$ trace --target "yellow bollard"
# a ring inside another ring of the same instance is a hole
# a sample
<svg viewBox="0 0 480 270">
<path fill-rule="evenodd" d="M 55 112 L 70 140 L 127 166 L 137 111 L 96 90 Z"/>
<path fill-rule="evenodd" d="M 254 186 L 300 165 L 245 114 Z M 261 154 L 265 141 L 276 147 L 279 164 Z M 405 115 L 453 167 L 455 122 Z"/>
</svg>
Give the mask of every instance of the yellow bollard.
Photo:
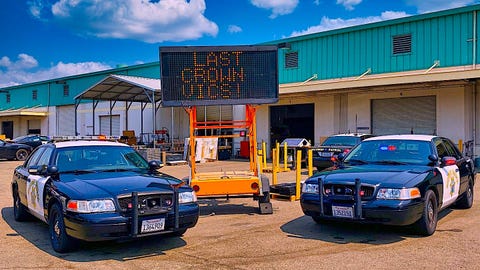
<svg viewBox="0 0 480 270">
<path fill-rule="evenodd" d="M 277 172 L 278 174 L 278 167 L 274 164 L 276 164 L 276 149 L 273 149 L 272 158 L 272 185 L 276 185 L 278 182 L 278 177 Z"/>
<path fill-rule="evenodd" d="M 463 140 L 461 139 L 459 139 L 458 143 L 458 147 L 459 151 L 463 153 Z"/>
<path fill-rule="evenodd" d="M 296 200 L 298 200 L 300 199 L 301 183 L 301 168 L 302 152 L 301 150 L 297 150 L 296 167 Z"/>
<path fill-rule="evenodd" d="M 279 142 L 276 142 L 276 165 L 279 169 L 280 167 L 280 146 Z"/>
<path fill-rule="evenodd" d="M 267 168 L 267 164 L 266 160 L 267 156 L 266 147 L 266 142 L 262 141 L 262 145 L 263 161 L 263 168 L 267 169 L 265 168 Z"/>
<path fill-rule="evenodd" d="M 308 151 L 308 175 L 309 177 L 313 175 L 313 151 L 314 150 L 310 149 Z"/>
<path fill-rule="evenodd" d="M 263 156 L 264 154 L 262 149 L 259 149 L 258 152 L 257 157 L 257 161 L 259 164 L 259 172 L 263 172 L 264 167 L 263 162 Z"/>
<path fill-rule="evenodd" d="M 288 154 L 287 150 L 288 148 L 287 143 L 285 140 L 284 147 L 284 169 L 285 171 L 289 171 L 288 164 Z"/>
</svg>

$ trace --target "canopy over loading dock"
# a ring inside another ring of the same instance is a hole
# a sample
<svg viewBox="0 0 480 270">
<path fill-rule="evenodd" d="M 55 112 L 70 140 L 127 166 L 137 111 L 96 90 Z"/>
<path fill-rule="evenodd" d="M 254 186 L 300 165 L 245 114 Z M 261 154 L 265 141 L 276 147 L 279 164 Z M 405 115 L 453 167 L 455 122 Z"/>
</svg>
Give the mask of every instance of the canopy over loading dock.
<svg viewBox="0 0 480 270">
<path fill-rule="evenodd" d="M 133 102 L 141 102 L 141 131 L 143 134 L 143 113 L 148 103 L 152 103 L 153 134 L 155 133 L 156 127 L 156 112 L 158 109 L 157 103 L 161 100 L 160 89 L 160 80 L 151 78 L 140 77 L 121 75 L 110 75 L 105 78 L 77 96 L 75 98 L 75 131 L 77 135 L 77 109 L 82 100 L 92 100 L 93 108 L 92 116 L 93 122 L 93 132 L 95 135 L 95 110 L 99 101 L 110 101 L 110 135 L 112 130 L 112 111 L 117 101 L 124 101 L 126 106 L 126 128 L 128 131 L 128 111 Z"/>
</svg>

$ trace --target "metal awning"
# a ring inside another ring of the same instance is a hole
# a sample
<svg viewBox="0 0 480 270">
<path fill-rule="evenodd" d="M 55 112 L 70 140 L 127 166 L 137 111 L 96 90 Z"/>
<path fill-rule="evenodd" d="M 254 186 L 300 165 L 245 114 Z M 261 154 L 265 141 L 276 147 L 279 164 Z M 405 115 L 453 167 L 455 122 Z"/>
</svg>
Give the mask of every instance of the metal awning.
<svg viewBox="0 0 480 270">
<path fill-rule="evenodd" d="M 124 101 L 137 102 L 152 103 L 153 101 L 157 102 L 161 100 L 160 89 L 160 80 L 156 79 L 141 77 L 121 75 L 110 75 L 103 79 L 80 94 L 75 97 L 76 100 L 87 99 L 91 100 L 112 101 Z"/>
<path fill-rule="evenodd" d="M 48 112 L 47 111 L 43 111 L 33 110 L 33 108 L 20 108 L 18 109 L 12 109 L 0 110 L 0 117 L 13 116 L 33 116 L 44 117 L 48 116 Z"/>
</svg>

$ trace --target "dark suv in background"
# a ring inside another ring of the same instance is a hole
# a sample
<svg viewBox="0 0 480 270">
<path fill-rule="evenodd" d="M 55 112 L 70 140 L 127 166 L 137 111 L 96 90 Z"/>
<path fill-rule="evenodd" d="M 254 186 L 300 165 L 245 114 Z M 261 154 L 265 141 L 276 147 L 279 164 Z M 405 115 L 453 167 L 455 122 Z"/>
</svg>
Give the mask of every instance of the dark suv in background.
<svg viewBox="0 0 480 270">
<path fill-rule="evenodd" d="M 317 147 L 313 147 L 313 165 L 319 171 L 332 166 L 333 164 L 332 158 L 336 157 L 338 154 L 342 153 L 346 154 L 356 145 L 365 139 L 372 137 L 374 136 L 370 134 L 348 133 L 350 134 L 338 134 L 327 137 L 321 145 Z"/>
</svg>

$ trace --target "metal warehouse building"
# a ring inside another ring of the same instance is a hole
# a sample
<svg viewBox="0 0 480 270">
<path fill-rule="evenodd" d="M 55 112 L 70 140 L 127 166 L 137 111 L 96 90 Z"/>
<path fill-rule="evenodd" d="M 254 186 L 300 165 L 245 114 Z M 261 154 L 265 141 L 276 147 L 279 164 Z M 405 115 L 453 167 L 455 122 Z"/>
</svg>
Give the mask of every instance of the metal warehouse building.
<svg viewBox="0 0 480 270">
<path fill-rule="evenodd" d="M 466 7 L 289 38 L 265 43 L 279 47 L 279 67 L 280 99 L 277 104 L 260 105 L 257 114 L 258 138 L 270 144 L 286 137 L 304 137 L 316 145 L 324 137 L 335 133 L 356 132 L 379 134 L 411 133 L 436 134 L 472 144 L 476 156 L 480 137 L 475 130 L 480 126 L 478 84 L 480 77 L 477 53 L 479 24 L 477 16 L 480 4 Z M 160 99 L 159 62 L 146 64 L 4 88 L 0 94 L 0 133 L 13 137 L 33 133 L 53 135 L 95 134 L 120 135 L 123 130 L 135 130 L 137 135 L 161 128 L 168 129 L 170 136 L 181 141 L 188 136 L 188 116 L 182 108 L 163 108 Z M 213 106 L 198 108 L 198 118 L 209 120 L 236 120 L 244 118 L 244 106 Z M 239 142 L 234 142 L 234 148 L 238 148 Z"/>
</svg>

